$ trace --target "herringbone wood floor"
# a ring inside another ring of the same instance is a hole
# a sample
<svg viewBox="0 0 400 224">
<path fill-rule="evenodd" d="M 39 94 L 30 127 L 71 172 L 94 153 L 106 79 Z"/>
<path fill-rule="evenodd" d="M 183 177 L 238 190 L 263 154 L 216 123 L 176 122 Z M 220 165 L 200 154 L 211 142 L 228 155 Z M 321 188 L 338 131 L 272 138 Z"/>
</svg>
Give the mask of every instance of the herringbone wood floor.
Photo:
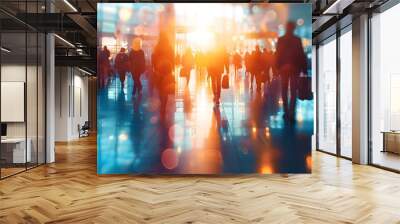
<svg viewBox="0 0 400 224">
<path fill-rule="evenodd" d="M 96 143 L 94 138 L 87 138 L 81 141 L 57 145 L 57 163 L 40 167 L 10 178 L 0 181 L 0 223 L 173 223 L 374 223 L 400 223 L 400 175 L 371 167 L 354 165 L 348 161 L 317 152 L 313 154 L 313 175 L 281 175 L 251 176 L 247 175 L 222 177 L 210 176 L 189 176 L 185 177 L 157 176 L 104 176 L 100 177 L 96 175 Z"/>
</svg>

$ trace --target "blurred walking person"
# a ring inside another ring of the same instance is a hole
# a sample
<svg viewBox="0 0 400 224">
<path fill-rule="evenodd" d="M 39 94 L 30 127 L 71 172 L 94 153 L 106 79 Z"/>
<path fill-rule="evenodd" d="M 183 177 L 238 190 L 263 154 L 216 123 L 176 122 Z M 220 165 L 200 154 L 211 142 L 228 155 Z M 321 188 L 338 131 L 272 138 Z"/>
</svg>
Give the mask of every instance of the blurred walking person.
<svg viewBox="0 0 400 224">
<path fill-rule="evenodd" d="M 251 57 L 252 74 L 251 81 L 251 88 L 252 88 L 254 76 L 256 80 L 256 86 L 258 93 L 261 89 L 261 85 L 263 81 L 263 77 L 262 77 L 264 69 L 263 64 L 263 60 L 262 53 L 259 46 L 257 44 L 256 48 Z"/>
<path fill-rule="evenodd" d="M 249 68 L 245 70 L 248 70 L 250 77 L 250 87 L 251 91 L 253 89 L 253 85 L 255 77 L 255 52 L 254 50 L 250 52 L 248 56 L 248 66 L 246 66 Z"/>
<path fill-rule="evenodd" d="M 219 106 L 220 102 L 221 90 L 221 81 L 222 75 L 226 69 L 227 73 L 228 72 L 229 64 L 229 56 L 224 47 L 218 47 L 212 51 L 209 56 L 208 61 L 209 59 L 208 68 L 207 66 L 208 73 L 211 79 L 212 91 L 213 91 L 214 99 L 213 99 L 216 106 Z"/>
<path fill-rule="evenodd" d="M 267 85 L 269 85 L 271 81 L 271 72 L 273 76 L 276 75 L 275 62 L 274 53 L 271 51 L 265 48 L 262 54 L 263 66 L 264 70 L 263 73 L 264 79 L 264 83 Z"/>
<path fill-rule="evenodd" d="M 205 76 L 207 68 L 206 59 L 206 55 L 204 51 L 200 50 L 201 51 L 197 51 L 194 58 L 195 62 L 196 71 L 196 75 L 198 79 L 198 80 L 202 80 L 204 81 Z"/>
<path fill-rule="evenodd" d="M 233 56 L 233 62 L 234 66 L 235 78 L 237 74 L 239 69 L 242 67 L 242 59 L 241 55 L 237 52 L 235 52 Z"/>
<path fill-rule="evenodd" d="M 104 88 L 107 84 L 108 80 L 108 77 L 111 72 L 110 56 L 110 52 L 107 48 L 107 46 L 104 46 L 102 50 L 99 52 L 98 57 L 98 62 L 99 70 L 98 68 L 99 74 L 99 82 L 100 88 Z"/>
<path fill-rule="evenodd" d="M 141 93 L 142 89 L 142 84 L 140 78 L 141 74 L 144 73 L 145 69 L 145 57 L 144 52 L 142 49 L 142 42 L 140 38 L 134 38 L 132 42 L 132 48 L 129 54 L 130 69 L 134 82 L 133 95 Z"/>
<path fill-rule="evenodd" d="M 248 75 L 250 75 L 250 62 L 251 58 L 250 60 L 251 55 L 247 50 L 244 57 L 245 68 L 246 70 L 245 74 Z"/>
<path fill-rule="evenodd" d="M 194 64 L 194 58 L 192 52 L 193 51 L 189 48 L 187 48 L 184 53 L 182 59 L 182 68 L 181 72 L 182 76 L 186 78 L 186 82 L 187 86 L 189 85 L 191 73 L 192 68 Z"/>
<path fill-rule="evenodd" d="M 121 48 L 119 53 L 116 55 L 114 65 L 115 63 L 115 68 L 119 76 L 121 84 L 121 88 L 123 91 L 124 87 L 126 74 L 129 70 L 129 57 L 125 51 L 125 48 Z"/>
<path fill-rule="evenodd" d="M 175 67 L 179 67 L 182 63 L 182 55 L 179 53 L 178 52 L 175 56 Z"/>
<path fill-rule="evenodd" d="M 281 78 L 282 88 L 282 96 L 284 111 L 284 118 L 291 121 L 294 121 L 295 115 L 296 102 L 299 76 L 301 72 L 306 73 L 307 69 L 307 61 L 302 44 L 301 39 L 293 34 L 294 33 L 296 26 L 294 22 L 288 22 L 286 26 L 286 31 L 285 35 L 279 38 L 277 43 L 276 58 L 276 66 Z"/>
<path fill-rule="evenodd" d="M 202 73 L 201 71 L 202 69 L 201 56 L 202 58 L 201 53 L 202 52 L 198 51 L 195 53 L 194 60 L 195 64 L 196 74 L 201 77 Z"/>
<path fill-rule="evenodd" d="M 174 65 L 175 64 L 174 59 L 175 59 L 174 50 L 169 41 L 166 33 L 161 31 L 158 42 L 155 47 L 153 53 L 153 59 L 152 61 L 155 72 L 156 80 L 159 92 L 161 105 L 160 106 L 160 114 L 161 120 L 165 120 L 166 107 L 169 94 L 173 94 L 175 91 L 175 80 L 173 75 Z"/>
</svg>

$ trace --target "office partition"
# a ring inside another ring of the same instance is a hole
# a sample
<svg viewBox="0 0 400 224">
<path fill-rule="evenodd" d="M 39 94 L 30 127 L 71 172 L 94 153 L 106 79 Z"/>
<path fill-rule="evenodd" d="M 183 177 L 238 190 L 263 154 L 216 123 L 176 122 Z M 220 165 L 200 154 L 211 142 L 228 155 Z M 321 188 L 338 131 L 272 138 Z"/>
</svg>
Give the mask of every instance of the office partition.
<svg viewBox="0 0 400 224">
<path fill-rule="evenodd" d="M 0 16 L 3 22 L 0 23 L 0 45 L 1 49 L 0 64 L 0 90 L 1 88 L 0 107 L 1 113 L 0 118 L 2 125 L 5 129 L 0 146 L 0 178 L 4 178 L 37 166 L 41 164 L 45 163 L 45 73 L 45 34 L 22 21 L 28 13 L 35 13 L 43 11 L 43 6 L 45 1 L 1 1 L 0 4 L 1 9 Z M 7 11 L 7 9 L 15 10 L 19 13 L 15 16 Z"/>
</svg>

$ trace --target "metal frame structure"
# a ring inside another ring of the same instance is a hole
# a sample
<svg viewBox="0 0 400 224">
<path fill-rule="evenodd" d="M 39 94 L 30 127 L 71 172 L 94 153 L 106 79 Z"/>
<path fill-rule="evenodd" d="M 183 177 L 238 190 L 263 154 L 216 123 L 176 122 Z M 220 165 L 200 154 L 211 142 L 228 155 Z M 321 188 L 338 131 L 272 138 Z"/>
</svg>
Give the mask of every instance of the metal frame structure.
<svg viewBox="0 0 400 224">
<path fill-rule="evenodd" d="M 47 146 L 46 135 L 47 137 L 46 128 L 47 124 L 46 119 L 47 116 L 45 108 L 46 108 L 46 97 L 47 93 L 46 82 L 47 73 L 46 64 L 46 52 L 47 42 L 46 37 L 47 33 L 41 31 L 16 18 L 18 22 L 23 23 L 24 31 L 19 33 L 25 36 L 24 40 L 25 48 L 25 73 L 24 96 L 24 110 L 25 150 L 25 165 L 23 170 L 16 172 L 6 176 L 3 176 L 2 169 L 0 166 L 0 180 L 13 176 L 26 171 L 40 166 L 47 163 L 47 155 L 46 150 Z M 35 42 L 36 46 L 36 72 L 35 70 L 36 77 L 36 122 L 34 122 L 36 125 L 36 136 L 32 136 L 36 139 L 36 159 L 35 163 L 29 163 L 29 167 L 27 160 L 28 160 L 26 150 L 27 150 L 28 130 L 27 88 L 28 74 L 28 33 L 35 34 L 36 40 Z M 42 147 L 43 157 L 43 161 L 41 164 L 39 161 L 39 118 L 39 71 L 38 66 L 40 65 L 39 60 L 39 33 L 44 34 L 42 41 L 43 46 L 45 50 L 40 52 L 45 55 L 41 55 L 44 61 L 44 68 L 42 71 L 42 81 L 44 85 L 43 100 L 43 111 L 44 115 L 41 120 L 44 124 L 43 137 L 43 143 Z M 36 3 L 36 11 L 38 11 L 39 0 L 26 0 L 21 2 L 25 4 L 25 11 L 27 11 L 27 3 Z M 0 29 L 0 45 L 2 45 L 1 37 L 3 33 L 8 33 L 7 31 L 5 32 Z M 2 66 L 1 62 L 3 61 L 0 53 L 0 67 Z M 1 154 L 1 143 L 0 145 L 0 156 Z M 1 80 L 1 70 L 0 72 L 0 82 Z M 34 31 L 32 33 L 27 31 Z"/>
<path fill-rule="evenodd" d="M 340 46 L 341 42 L 340 37 L 346 33 L 346 32 L 350 32 L 349 27 L 352 25 L 350 24 L 345 25 L 347 26 L 341 27 L 335 24 L 336 32 L 327 37 L 320 41 L 316 46 L 316 73 L 315 71 L 316 77 L 316 84 L 317 88 L 316 92 L 317 92 L 315 101 L 316 105 L 316 127 L 316 150 L 322 152 L 342 158 L 349 160 L 352 160 L 352 158 L 342 155 L 341 144 L 341 116 L 340 118 L 341 110 L 340 106 L 341 102 L 341 98 L 340 94 L 341 90 L 340 88 L 341 80 L 341 69 Z M 329 152 L 319 147 L 319 121 L 320 123 L 319 114 L 319 96 L 318 92 L 319 82 L 320 81 L 319 76 L 319 55 L 318 50 L 322 42 L 326 41 L 333 37 L 331 36 L 335 36 L 335 38 L 329 41 L 336 41 L 336 58 L 335 62 L 336 66 L 336 149 L 335 153 Z"/>
<path fill-rule="evenodd" d="M 345 159 L 352 160 L 351 158 L 342 155 L 342 151 L 340 146 L 341 140 L 341 129 L 340 106 L 341 99 L 340 98 L 340 81 L 341 77 L 340 56 L 340 37 L 351 23 L 345 22 L 344 28 L 338 25 L 341 19 L 347 19 L 344 17 L 337 18 L 336 23 L 325 30 L 334 28 L 335 30 L 333 34 L 331 30 L 328 36 L 321 31 L 323 38 L 319 37 L 317 39 L 314 43 L 316 46 L 316 63 L 317 61 L 316 70 L 316 101 L 315 99 L 316 107 L 316 150 L 325 153 Z M 336 44 L 336 79 L 336 121 L 336 152 L 334 153 L 328 152 L 320 148 L 319 139 L 319 100 L 319 96 L 318 91 L 320 79 L 319 78 L 319 51 L 318 51 L 320 43 L 332 37 L 332 35 L 337 35 L 335 36 Z M 373 159 L 372 125 L 372 97 L 373 91 L 371 83 L 372 75 L 372 63 L 371 59 L 372 53 L 372 32 L 371 21 L 373 13 L 381 13 L 400 3 L 400 0 L 389 0 L 374 8 L 365 9 L 364 13 L 368 14 L 368 33 L 367 37 L 368 41 L 368 54 L 367 59 L 368 67 L 367 71 L 368 87 L 368 125 L 368 165 L 394 172 L 400 173 L 400 170 L 394 169 L 377 164 L 374 164 Z"/>
<path fill-rule="evenodd" d="M 368 164 L 375 167 L 400 174 L 400 170 L 395 169 L 374 163 L 373 158 L 373 151 L 372 128 L 372 104 L 373 106 L 372 97 L 373 92 L 372 83 L 372 45 L 372 23 L 373 13 L 382 13 L 398 4 L 400 4 L 400 0 L 390 0 L 373 10 L 368 11 L 368 49 L 368 67 L 367 71 L 368 83 L 368 106 L 367 104 L 368 110 Z"/>
</svg>

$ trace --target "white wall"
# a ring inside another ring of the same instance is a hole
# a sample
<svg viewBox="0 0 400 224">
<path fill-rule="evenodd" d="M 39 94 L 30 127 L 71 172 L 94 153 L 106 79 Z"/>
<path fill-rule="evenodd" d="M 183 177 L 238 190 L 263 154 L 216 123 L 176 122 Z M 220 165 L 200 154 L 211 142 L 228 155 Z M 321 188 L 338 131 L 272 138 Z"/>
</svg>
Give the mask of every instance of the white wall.
<svg viewBox="0 0 400 224">
<path fill-rule="evenodd" d="M 68 112 L 69 105 L 68 100 L 69 102 L 69 94 L 68 96 L 70 82 L 69 71 L 68 67 L 56 67 L 55 70 L 55 128 L 55 141 L 68 141 L 68 124 L 69 110 Z"/>
<path fill-rule="evenodd" d="M 78 124 L 83 125 L 85 121 L 88 121 L 88 77 L 81 76 L 82 72 L 81 74 L 80 72 L 78 76 L 75 72 L 74 78 L 73 88 L 74 92 L 73 91 L 74 96 L 72 96 L 74 100 L 74 102 L 70 104 L 74 105 L 72 109 L 71 108 L 72 114 L 71 125 L 72 129 L 71 130 L 71 134 L 73 138 L 77 138 L 79 137 L 78 128 L 77 129 Z M 77 70 L 74 71 L 76 72 Z"/>
<path fill-rule="evenodd" d="M 55 87 L 56 85 L 55 98 L 55 141 L 68 141 L 79 138 L 78 124 L 83 125 L 88 119 L 88 77 L 84 76 L 84 74 L 75 68 L 69 67 L 56 67 L 56 80 Z"/>
</svg>

